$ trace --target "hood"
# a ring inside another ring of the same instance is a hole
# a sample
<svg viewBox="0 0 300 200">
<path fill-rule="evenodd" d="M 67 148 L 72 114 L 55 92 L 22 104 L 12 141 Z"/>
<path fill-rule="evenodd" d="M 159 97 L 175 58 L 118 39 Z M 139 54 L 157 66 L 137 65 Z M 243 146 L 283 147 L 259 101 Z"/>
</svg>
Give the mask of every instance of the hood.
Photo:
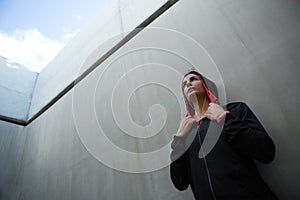
<svg viewBox="0 0 300 200">
<path fill-rule="evenodd" d="M 208 98 L 210 102 L 214 103 L 218 103 L 217 94 L 218 94 L 216 85 L 215 84 L 215 83 L 210 80 L 199 73 L 195 71 L 191 71 L 187 73 L 183 76 L 185 77 L 190 74 L 195 74 L 200 76 L 201 77 L 202 85 L 204 88 L 206 95 Z M 190 104 L 189 103 L 185 95 L 184 96 L 183 88 L 182 91 L 184 98 L 185 103 L 187 112 L 187 116 L 194 116 L 194 110 Z"/>
</svg>

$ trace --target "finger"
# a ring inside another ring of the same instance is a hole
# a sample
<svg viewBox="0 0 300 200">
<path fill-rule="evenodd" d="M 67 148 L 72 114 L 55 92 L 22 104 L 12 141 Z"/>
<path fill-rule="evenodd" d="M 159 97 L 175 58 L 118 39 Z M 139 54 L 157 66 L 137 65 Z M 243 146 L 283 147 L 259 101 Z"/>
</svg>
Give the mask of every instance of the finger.
<svg viewBox="0 0 300 200">
<path fill-rule="evenodd" d="M 191 119 L 187 119 L 187 122 L 193 122 L 197 119 L 193 118 L 189 118 Z"/>
<path fill-rule="evenodd" d="M 214 106 L 219 104 L 213 103 L 212 102 L 208 104 L 210 105 L 208 106 Z"/>
<path fill-rule="evenodd" d="M 191 117 L 192 116 L 188 115 L 183 118 L 183 119 L 187 119 Z"/>
<path fill-rule="evenodd" d="M 210 112 L 206 112 L 204 115 L 204 116 L 209 118 L 210 114 Z"/>
<path fill-rule="evenodd" d="M 193 118 L 194 117 L 190 115 L 187 117 L 185 118 L 188 120 Z"/>
<path fill-rule="evenodd" d="M 211 108 L 209 106 L 206 111 L 207 112 L 211 112 Z"/>
<path fill-rule="evenodd" d="M 207 112 L 204 114 L 208 119 L 212 120 L 212 116 L 213 116 L 212 112 Z"/>
</svg>

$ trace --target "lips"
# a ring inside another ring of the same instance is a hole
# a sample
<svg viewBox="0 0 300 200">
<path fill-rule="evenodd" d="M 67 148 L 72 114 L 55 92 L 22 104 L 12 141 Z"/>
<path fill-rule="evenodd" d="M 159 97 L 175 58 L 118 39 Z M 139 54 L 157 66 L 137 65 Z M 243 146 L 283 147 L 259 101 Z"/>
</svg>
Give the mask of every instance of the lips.
<svg viewBox="0 0 300 200">
<path fill-rule="evenodd" d="M 187 92 L 189 93 L 195 90 L 193 89 L 195 88 L 190 87 L 192 88 L 189 88 Z"/>
</svg>

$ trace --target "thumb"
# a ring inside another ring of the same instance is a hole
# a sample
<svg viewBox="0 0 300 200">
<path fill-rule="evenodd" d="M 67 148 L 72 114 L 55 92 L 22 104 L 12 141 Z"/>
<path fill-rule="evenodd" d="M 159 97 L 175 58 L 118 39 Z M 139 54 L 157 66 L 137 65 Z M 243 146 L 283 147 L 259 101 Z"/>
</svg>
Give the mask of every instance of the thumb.
<svg viewBox="0 0 300 200">
<path fill-rule="evenodd" d="M 208 111 L 207 110 L 204 114 L 204 116 L 211 120 L 212 118 L 212 113 Z"/>
</svg>

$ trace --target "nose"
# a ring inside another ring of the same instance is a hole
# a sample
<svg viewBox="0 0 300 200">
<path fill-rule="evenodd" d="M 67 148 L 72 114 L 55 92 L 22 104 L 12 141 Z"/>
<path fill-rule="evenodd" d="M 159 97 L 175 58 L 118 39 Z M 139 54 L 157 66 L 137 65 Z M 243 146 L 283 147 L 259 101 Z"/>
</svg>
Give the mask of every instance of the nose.
<svg viewBox="0 0 300 200">
<path fill-rule="evenodd" d="M 192 86 L 192 84 L 189 80 L 186 84 L 187 88 L 191 86 Z"/>
</svg>

